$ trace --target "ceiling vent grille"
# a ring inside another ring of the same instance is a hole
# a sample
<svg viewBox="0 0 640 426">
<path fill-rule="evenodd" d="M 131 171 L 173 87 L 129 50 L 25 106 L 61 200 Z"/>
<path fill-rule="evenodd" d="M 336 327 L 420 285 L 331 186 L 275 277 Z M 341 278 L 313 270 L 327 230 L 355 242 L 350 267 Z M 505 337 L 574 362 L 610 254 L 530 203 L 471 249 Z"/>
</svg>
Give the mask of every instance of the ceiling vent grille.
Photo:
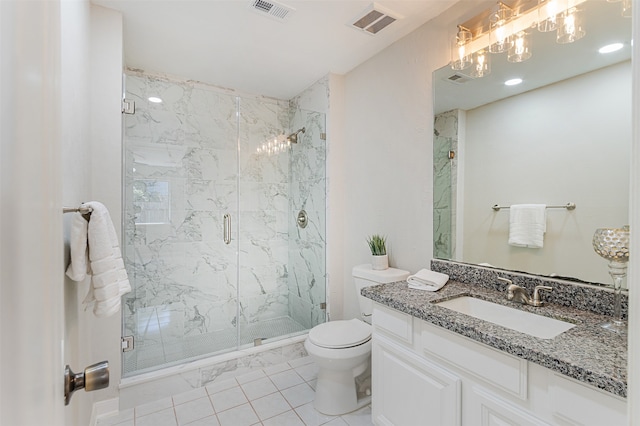
<svg viewBox="0 0 640 426">
<path fill-rule="evenodd" d="M 360 14 L 354 19 L 353 19 L 349 25 L 359 30 L 364 31 L 372 35 L 376 34 L 383 29 L 400 18 L 400 16 L 390 12 L 375 3 L 372 3 Z"/>
<path fill-rule="evenodd" d="M 267 16 L 277 20 L 282 21 L 286 20 L 295 10 L 295 9 L 273 1 L 261 0 L 250 0 L 249 7 L 256 12 L 264 16 Z"/>
<path fill-rule="evenodd" d="M 464 84 L 474 79 L 472 77 L 459 73 L 455 73 L 450 76 L 446 78 L 446 81 L 456 84 Z"/>
</svg>

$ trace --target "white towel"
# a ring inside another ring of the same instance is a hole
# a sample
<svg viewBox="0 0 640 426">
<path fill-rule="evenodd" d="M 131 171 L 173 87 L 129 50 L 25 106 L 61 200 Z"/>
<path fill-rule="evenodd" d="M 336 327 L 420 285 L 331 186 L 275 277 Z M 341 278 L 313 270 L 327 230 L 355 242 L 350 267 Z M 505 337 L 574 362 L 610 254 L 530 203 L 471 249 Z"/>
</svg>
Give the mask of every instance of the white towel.
<svg viewBox="0 0 640 426">
<path fill-rule="evenodd" d="M 533 248 L 543 248 L 544 233 L 546 232 L 546 205 L 542 204 L 520 204 L 510 206 L 510 214 L 509 237 L 508 244 L 513 246 Z"/>
<path fill-rule="evenodd" d="M 86 278 L 87 273 L 91 274 L 91 284 L 87 295 L 84 300 L 85 304 L 93 303 L 94 314 L 99 317 L 105 317 L 115 314 L 120 310 L 121 302 L 121 296 L 131 291 L 131 288 L 118 244 L 117 235 L 108 211 L 102 203 L 96 202 L 87 202 L 82 205 L 91 208 L 92 212 L 88 223 L 80 213 L 75 213 L 72 224 L 70 248 L 71 252 L 71 263 L 67 270 L 67 274 L 73 281 L 81 281 Z"/>
<path fill-rule="evenodd" d="M 445 274 L 426 269 L 422 269 L 414 275 L 409 276 L 407 280 L 409 288 L 428 291 L 436 291 L 443 287 L 449 281 L 449 276 Z"/>
</svg>

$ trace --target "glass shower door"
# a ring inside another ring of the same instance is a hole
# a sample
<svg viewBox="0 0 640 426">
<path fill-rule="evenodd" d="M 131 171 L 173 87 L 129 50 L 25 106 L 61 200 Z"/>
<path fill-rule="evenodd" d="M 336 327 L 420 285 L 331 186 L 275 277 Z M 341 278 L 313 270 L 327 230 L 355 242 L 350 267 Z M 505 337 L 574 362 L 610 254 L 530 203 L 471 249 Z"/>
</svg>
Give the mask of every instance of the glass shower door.
<svg viewBox="0 0 640 426">
<path fill-rule="evenodd" d="M 133 336 L 135 349 L 123 354 L 123 375 L 127 376 L 211 354 L 235 349 L 237 345 L 238 293 L 237 237 L 225 241 L 225 231 L 232 231 L 237 226 L 238 210 L 238 136 L 237 97 L 187 83 L 173 82 L 148 76 L 126 75 L 126 98 L 135 101 L 135 115 L 125 115 L 124 144 L 124 256 L 133 291 L 125 297 L 123 311 L 123 336 Z M 154 104 L 148 97 L 159 97 L 163 102 Z M 229 215 L 231 223 L 225 227 L 225 215 Z"/>
<path fill-rule="evenodd" d="M 326 150 L 324 114 L 299 110 L 291 113 L 288 102 L 240 98 L 240 176 L 239 180 L 240 194 L 239 264 L 240 314 L 239 348 L 247 347 L 301 334 L 317 324 L 325 321 L 326 282 L 325 265 L 325 188 L 326 184 L 325 167 Z M 306 227 L 298 226 L 298 214 L 304 210 L 307 218 Z M 287 136 L 302 128 L 295 145 L 287 141 Z"/>
<path fill-rule="evenodd" d="M 433 156 L 434 160 L 433 167 L 434 190 L 433 199 L 434 222 L 433 226 L 434 238 L 434 258 L 451 259 L 453 252 L 453 223 L 452 219 L 453 211 L 453 189 L 452 185 L 453 173 L 453 157 L 455 153 L 452 138 L 435 134 L 434 139 Z"/>
</svg>

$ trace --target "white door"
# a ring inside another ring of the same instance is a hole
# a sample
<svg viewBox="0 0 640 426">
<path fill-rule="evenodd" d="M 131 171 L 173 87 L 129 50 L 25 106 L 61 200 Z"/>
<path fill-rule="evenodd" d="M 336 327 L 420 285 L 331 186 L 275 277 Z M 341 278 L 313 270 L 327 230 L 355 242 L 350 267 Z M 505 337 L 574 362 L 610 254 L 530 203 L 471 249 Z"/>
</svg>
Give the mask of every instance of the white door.
<svg viewBox="0 0 640 426">
<path fill-rule="evenodd" d="M 60 34 L 59 0 L 23 1 L 4 1 L 0 2 L 0 315 L 0 425 L 60 425 L 64 424 L 63 381 L 63 266 L 62 215 L 60 201 L 60 140 L 59 109 L 62 104 L 59 90 Z"/>
</svg>

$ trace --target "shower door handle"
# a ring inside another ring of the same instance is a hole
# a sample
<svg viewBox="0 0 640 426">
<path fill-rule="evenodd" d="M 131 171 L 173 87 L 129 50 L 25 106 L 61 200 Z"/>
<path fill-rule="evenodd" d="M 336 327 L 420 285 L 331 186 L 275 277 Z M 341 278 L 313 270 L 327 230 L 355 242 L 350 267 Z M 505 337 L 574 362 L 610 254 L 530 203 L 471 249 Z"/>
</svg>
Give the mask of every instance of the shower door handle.
<svg viewBox="0 0 640 426">
<path fill-rule="evenodd" d="M 225 244 L 230 244 L 231 242 L 231 215 L 227 213 L 227 214 L 224 215 L 223 236 L 223 240 Z"/>
</svg>

